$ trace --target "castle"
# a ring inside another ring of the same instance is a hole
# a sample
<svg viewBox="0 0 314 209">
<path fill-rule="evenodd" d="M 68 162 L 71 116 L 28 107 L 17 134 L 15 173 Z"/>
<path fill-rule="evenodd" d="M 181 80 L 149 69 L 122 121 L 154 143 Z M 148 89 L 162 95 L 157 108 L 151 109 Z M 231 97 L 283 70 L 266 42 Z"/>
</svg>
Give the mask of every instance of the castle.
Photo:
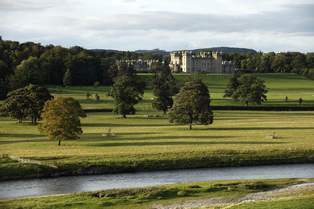
<svg viewBox="0 0 314 209">
<path fill-rule="evenodd" d="M 212 52 L 212 54 L 209 52 L 200 52 L 200 55 L 198 56 L 193 55 L 191 51 L 185 51 L 181 52 L 171 52 L 170 51 L 171 61 L 169 65 L 173 73 L 181 72 L 188 73 L 198 72 L 213 73 L 219 74 L 226 73 L 234 73 L 235 68 L 235 64 L 230 61 L 222 61 L 222 52 Z"/>
<path fill-rule="evenodd" d="M 235 69 L 235 64 L 230 61 L 222 61 L 222 52 L 200 52 L 200 55 L 198 56 L 193 55 L 192 52 L 182 51 L 184 52 L 170 52 L 171 60 L 169 66 L 173 73 L 181 73 L 179 72 L 187 73 L 200 72 L 220 74 L 230 74 L 234 73 Z M 125 62 L 133 65 L 136 71 L 141 72 L 148 72 L 151 68 L 153 64 L 160 61 L 156 60 L 144 60 L 138 59 L 140 60 L 116 60 L 116 64 L 119 65 Z M 161 63 L 164 64 L 164 62 Z"/>
</svg>

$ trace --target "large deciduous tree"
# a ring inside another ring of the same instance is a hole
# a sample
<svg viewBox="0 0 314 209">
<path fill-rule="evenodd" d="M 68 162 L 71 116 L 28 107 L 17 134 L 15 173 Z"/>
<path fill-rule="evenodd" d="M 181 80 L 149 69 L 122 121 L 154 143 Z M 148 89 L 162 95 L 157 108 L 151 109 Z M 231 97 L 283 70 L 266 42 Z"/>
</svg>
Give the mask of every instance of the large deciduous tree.
<svg viewBox="0 0 314 209">
<path fill-rule="evenodd" d="M 233 73 L 232 77 L 229 80 L 228 84 L 227 85 L 227 89 L 223 92 L 226 93 L 222 96 L 225 98 L 226 97 L 231 97 L 238 87 L 240 84 L 241 86 L 241 84 L 238 79 L 239 78 L 243 75 L 243 72 L 240 71 L 236 73 Z M 236 99 L 238 98 L 233 98 Z"/>
<path fill-rule="evenodd" d="M 201 79 L 193 77 L 189 77 L 185 82 L 184 80 L 184 85 L 181 87 L 178 99 L 168 113 L 170 123 L 183 124 L 189 124 L 189 129 L 192 129 L 192 124 L 198 124 L 207 125 L 213 123 L 213 114 L 210 107 L 210 97 L 208 89 L 204 84 Z"/>
<path fill-rule="evenodd" d="M 150 83 L 153 88 L 153 95 L 157 97 L 157 98 L 152 104 L 153 108 L 163 111 L 164 116 L 169 107 L 171 108 L 173 104 L 173 99 L 171 98 L 179 92 L 179 87 L 175 82 L 175 78 L 171 75 L 171 70 L 168 65 L 162 65 L 161 63 L 157 63 L 156 66 L 153 67 L 152 71 L 153 75 L 151 75 L 149 79 Z"/>
<path fill-rule="evenodd" d="M 140 82 L 133 78 L 129 76 L 120 76 L 115 79 L 115 80 L 110 93 L 114 98 L 114 103 L 115 107 L 113 111 L 116 114 L 121 114 L 122 118 L 126 118 L 127 113 L 128 114 L 135 114 L 136 110 L 135 111 L 134 105 L 141 101 L 144 93 L 143 89 Z"/>
<path fill-rule="evenodd" d="M 240 84 L 231 96 L 234 100 L 238 100 L 238 98 L 241 102 L 245 103 L 246 107 L 249 103 L 257 104 L 260 105 L 262 101 L 266 100 L 267 102 L 267 96 L 265 95 L 268 91 L 266 89 L 266 85 L 263 83 L 266 82 L 262 80 L 250 75 L 242 75 L 238 80 Z"/>
<path fill-rule="evenodd" d="M 82 110 L 81 106 L 78 101 L 77 101 L 71 97 L 57 97 L 52 100 L 48 100 L 45 104 L 42 115 L 43 122 L 38 125 L 38 129 L 40 133 L 48 135 L 48 140 L 58 140 L 58 145 L 60 145 L 62 140 L 70 140 L 79 139 L 78 135 L 83 133 L 81 126 L 80 117 L 86 117 L 86 113 Z"/>
<path fill-rule="evenodd" d="M 25 87 L 15 90 L 8 93 L 8 98 L 3 102 L 2 110 L 9 114 L 10 116 L 19 120 L 19 124 L 27 116 L 32 118 L 32 123 L 36 123 L 37 119 L 41 117 L 41 113 L 45 102 L 53 98 L 49 92 L 46 87 L 35 85 L 31 84 Z"/>
<path fill-rule="evenodd" d="M 116 73 L 116 77 L 113 79 L 115 83 L 111 86 L 111 90 L 109 95 L 113 97 L 115 101 L 114 102 L 115 107 L 113 111 L 116 114 L 121 114 L 122 118 L 126 118 L 126 114 L 135 114 L 136 110 L 135 111 L 134 105 L 141 101 L 144 93 L 145 82 L 139 80 L 139 78 L 136 74 L 136 71 L 131 63 L 123 63 L 117 67 L 118 72 Z"/>
</svg>

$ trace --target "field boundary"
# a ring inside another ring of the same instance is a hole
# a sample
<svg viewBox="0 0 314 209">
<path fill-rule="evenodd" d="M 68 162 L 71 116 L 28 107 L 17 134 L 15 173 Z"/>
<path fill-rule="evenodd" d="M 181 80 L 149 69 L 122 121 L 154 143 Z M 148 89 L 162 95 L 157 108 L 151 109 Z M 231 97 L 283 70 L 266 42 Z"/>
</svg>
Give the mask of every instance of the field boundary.
<svg viewBox="0 0 314 209">
<path fill-rule="evenodd" d="M 47 166 L 57 169 L 59 168 L 53 164 L 55 163 L 49 163 L 36 160 L 34 160 L 22 158 L 17 157 L 12 155 L 6 154 L 2 154 L 1 157 L 4 158 L 10 158 L 16 160 L 20 162 L 33 163 Z"/>
</svg>

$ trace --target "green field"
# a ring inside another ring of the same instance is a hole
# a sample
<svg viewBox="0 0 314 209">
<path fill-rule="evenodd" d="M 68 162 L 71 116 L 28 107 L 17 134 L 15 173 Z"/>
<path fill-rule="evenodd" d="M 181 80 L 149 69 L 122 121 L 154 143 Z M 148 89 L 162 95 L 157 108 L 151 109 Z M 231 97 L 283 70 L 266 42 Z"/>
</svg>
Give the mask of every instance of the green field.
<svg viewBox="0 0 314 209">
<path fill-rule="evenodd" d="M 136 106 L 138 112 L 134 115 L 128 115 L 126 119 L 120 119 L 120 116 L 110 112 L 104 113 L 88 113 L 87 118 L 81 119 L 83 132 L 80 139 L 72 141 L 62 141 L 61 146 L 57 146 L 57 141 L 48 141 L 44 135 L 39 135 L 37 127 L 26 120 L 18 125 L 16 120 L 8 117 L 0 117 L 1 138 L 0 143 L 0 152 L 21 157 L 55 163 L 61 171 L 77 174 L 98 166 L 109 168 L 111 172 L 116 172 L 188 168 L 201 167 L 251 165 L 266 164 L 314 162 L 314 145 L 312 137 L 313 133 L 314 112 L 308 111 L 304 112 L 246 111 L 214 111 L 214 124 L 207 126 L 193 126 L 193 130 L 188 130 L 188 126 L 169 124 L 167 116 L 153 117 L 143 117 L 148 114 L 157 115 L 162 113 L 152 109 L 152 90 L 147 89 L 143 101 Z M 291 74 L 253 74 L 264 79 L 269 90 L 269 99 L 264 105 L 297 105 L 297 100 L 300 96 L 295 94 L 300 93 L 304 101 L 304 105 L 314 105 L 314 96 L 313 81 Z M 113 108 L 113 99 L 105 96 L 110 87 L 101 87 L 97 88 L 89 87 L 73 87 L 65 88 L 53 86 L 48 86 L 54 96 L 71 96 L 77 99 L 85 109 Z M 21 165 L 11 161 L 2 161 L 0 173 L 0 179 L 34 177 L 47 175 L 51 170 L 38 166 L 26 164 Z M 205 75 L 203 81 L 210 89 L 212 100 L 212 105 L 235 105 L 230 100 L 222 98 L 223 91 L 228 80 L 231 75 Z M 87 91 L 92 94 L 99 93 L 101 101 L 97 103 L 92 95 L 90 100 L 85 100 Z M 107 133 L 109 128 L 117 135 L 113 137 L 102 137 L 102 133 Z M 272 139 L 266 138 L 267 135 L 280 135 L 282 138 Z M 175 76 L 178 81 L 184 79 L 187 75 L 180 74 Z M 146 80 L 149 74 L 140 74 L 142 80 Z M 289 97 L 290 102 L 282 102 L 285 98 L 284 94 Z"/>
<path fill-rule="evenodd" d="M 295 106 L 299 104 L 298 101 L 301 97 L 303 100 L 302 106 L 314 106 L 314 81 L 294 74 L 273 74 L 250 74 L 264 80 L 268 91 L 267 96 L 267 102 L 263 102 L 262 105 L 267 106 Z M 105 96 L 110 91 L 110 87 L 103 86 L 96 88 L 83 86 L 81 89 L 77 86 L 70 86 L 68 89 L 60 87 L 59 89 L 55 88 L 58 86 L 48 86 L 49 89 L 54 96 L 71 96 L 78 100 L 84 109 L 94 109 L 96 108 L 101 109 L 106 108 L 113 109 L 113 99 Z M 233 102 L 228 98 L 223 98 L 223 92 L 226 88 L 228 81 L 231 76 L 230 74 L 210 75 L 200 75 L 204 83 L 208 86 L 210 95 L 212 100 L 211 105 L 216 106 L 222 106 L 226 105 L 231 106 L 244 106 L 244 104 L 237 102 Z M 136 107 L 137 109 L 146 110 L 151 110 L 152 108 L 151 103 L 154 101 L 150 99 L 154 97 L 148 83 L 147 84 L 143 99 Z M 94 102 L 95 98 L 91 96 L 91 100 L 86 100 L 86 94 L 88 90 L 93 95 L 97 93 L 100 97 L 101 102 Z M 175 74 L 176 81 L 179 83 L 189 75 L 186 74 Z M 145 81 L 149 78 L 149 74 L 139 74 L 140 78 Z M 284 102 L 287 96 L 289 102 Z"/>
<path fill-rule="evenodd" d="M 7 117 L 0 117 L 0 152 L 24 158 L 53 163 L 59 167 L 57 169 L 30 163 L 22 163 L 6 158 L 0 158 L 0 180 L 49 176 L 56 172 L 64 172 L 68 175 L 77 175 L 87 171 L 106 168 L 110 173 L 121 172 L 207 167 L 257 165 L 291 163 L 314 163 L 313 127 L 314 121 L 314 112 L 308 111 L 283 112 L 269 111 L 214 111 L 214 123 L 208 126 L 196 125 L 190 130 L 185 126 L 169 124 L 167 116 L 162 116 L 160 112 L 152 109 L 152 91 L 148 85 L 142 102 L 136 105 L 137 113 L 133 115 L 127 115 L 127 119 L 121 119 L 119 115 L 108 112 L 87 113 L 87 117 L 81 120 L 83 133 L 78 140 L 68 141 L 62 141 L 61 146 L 57 146 L 57 141 L 48 141 L 45 136 L 39 134 L 36 125 L 31 125 L 29 119 L 24 120 L 22 124 L 17 124 L 17 120 Z M 314 106 L 314 81 L 291 74 L 253 74 L 265 80 L 268 91 L 268 101 L 262 104 L 268 106 L 298 106 L 297 100 L 301 97 L 304 101 L 301 105 L 308 106 Z M 84 109 L 113 109 L 113 99 L 105 96 L 111 88 L 102 86 L 97 88 L 72 86 L 65 88 L 54 86 L 47 86 L 54 96 L 71 96 L 78 100 Z M 211 105 L 219 106 L 226 105 L 243 105 L 222 97 L 226 85 L 231 75 L 204 75 L 203 82 L 208 86 L 212 101 Z M 98 208 L 105 202 L 98 202 L 85 196 L 81 200 L 79 195 L 73 194 L 71 198 L 78 199 L 77 203 L 71 203 L 68 196 L 48 197 L 47 203 L 56 199 L 61 201 L 46 207 L 85 207 L 85 204 L 93 204 Z M 0 206 L 12 208 L 25 204 L 32 208 L 42 208 L 42 205 L 26 200 L 0 203 Z M 314 203 L 310 200 L 313 196 L 312 192 L 307 196 L 295 198 L 291 200 L 276 200 L 279 205 L 289 205 L 293 202 L 305 202 Z M 236 207 L 241 208 L 249 207 L 264 208 L 258 203 L 247 203 Z M 87 91 L 92 94 L 100 94 L 100 101 L 95 101 L 93 96 L 86 100 Z M 117 135 L 113 137 L 103 137 L 101 133 L 107 133 L 109 128 Z M 175 76 L 178 83 L 188 75 L 179 74 Z M 280 135 L 280 138 L 272 139 L 266 138 L 267 135 Z M 149 74 L 140 74 L 141 79 L 146 80 Z M 143 117 L 148 114 L 159 115 L 159 117 Z M 119 205 L 126 200 L 118 200 Z M 286 96 L 290 102 L 284 102 Z"/>
<path fill-rule="evenodd" d="M 132 115 L 125 119 L 111 113 L 88 113 L 86 118 L 82 119 L 82 128 L 84 132 L 78 140 L 62 141 L 61 146 L 57 146 L 57 141 L 48 141 L 44 135 L 39 135 L 36 126 L 27 122 L 17 125 L 15 120 L 2 117 L 0 122 L 1 136 L 1 145 L 0 152 L 20 157 L 55 163 L 61 171 L 77 174 L 95 167 L 106 167 L 115 172 L 173 169 L 203 167 L 248 165 L 268 164 L 314 162 L 313 130 L 314 112 L 269 112 L 247 111 L 214 111 L 214 124 L 207 126 L 193 126 L 193 130 L 188 130 L 188 126 L 184 126 L 169 124 L 167 116 L 156 117 L 144 117 L 145 111 L 140 111 L 136 115 Z M 17 164 L 24 169 L 33 164 L 22 164 L 11 162 L 3 162 L 0 166 L 0 175 L 1 179 L 28 177 L 25 172 L 19 175 L 19 169 L 13 172 Z M 111 133 L 115 133 L 116 137 L 101 137 L 102 133 L 107 133 L 111 127 Z M 43 168 L 33 168 L 34 176 L 38 176 Z M 282 138 L 270 139 L 265 137 L 272 134 L 279 135 Z"/>
</svg>

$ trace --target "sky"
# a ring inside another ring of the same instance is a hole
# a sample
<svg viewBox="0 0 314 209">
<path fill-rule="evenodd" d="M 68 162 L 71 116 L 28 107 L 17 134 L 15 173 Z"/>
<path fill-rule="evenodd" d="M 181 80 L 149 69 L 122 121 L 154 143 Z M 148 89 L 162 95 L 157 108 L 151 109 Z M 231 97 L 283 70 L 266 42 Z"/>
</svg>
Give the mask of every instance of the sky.
<svg viewBox="0 0 314 209">
<path fill-rule="evenodd" d="M 183 0 L 41 0 L 0 0 L 0 34 L 3 40 L 10 40 L 22 43 L 30 41 L 44 45 L 53 44 L 68 48 L 74 46 L 80 46 L 87 49 L 111 49 L 127 51 L 142 49 L 148 50 L 157 48 L 168 51 L 183 50 L 216 47 L 233 47 L 248 48 L 264 52 L 277 52 L 297 51 L 305 53 L 314 51 L 314 0 Z"/>
</svg>

